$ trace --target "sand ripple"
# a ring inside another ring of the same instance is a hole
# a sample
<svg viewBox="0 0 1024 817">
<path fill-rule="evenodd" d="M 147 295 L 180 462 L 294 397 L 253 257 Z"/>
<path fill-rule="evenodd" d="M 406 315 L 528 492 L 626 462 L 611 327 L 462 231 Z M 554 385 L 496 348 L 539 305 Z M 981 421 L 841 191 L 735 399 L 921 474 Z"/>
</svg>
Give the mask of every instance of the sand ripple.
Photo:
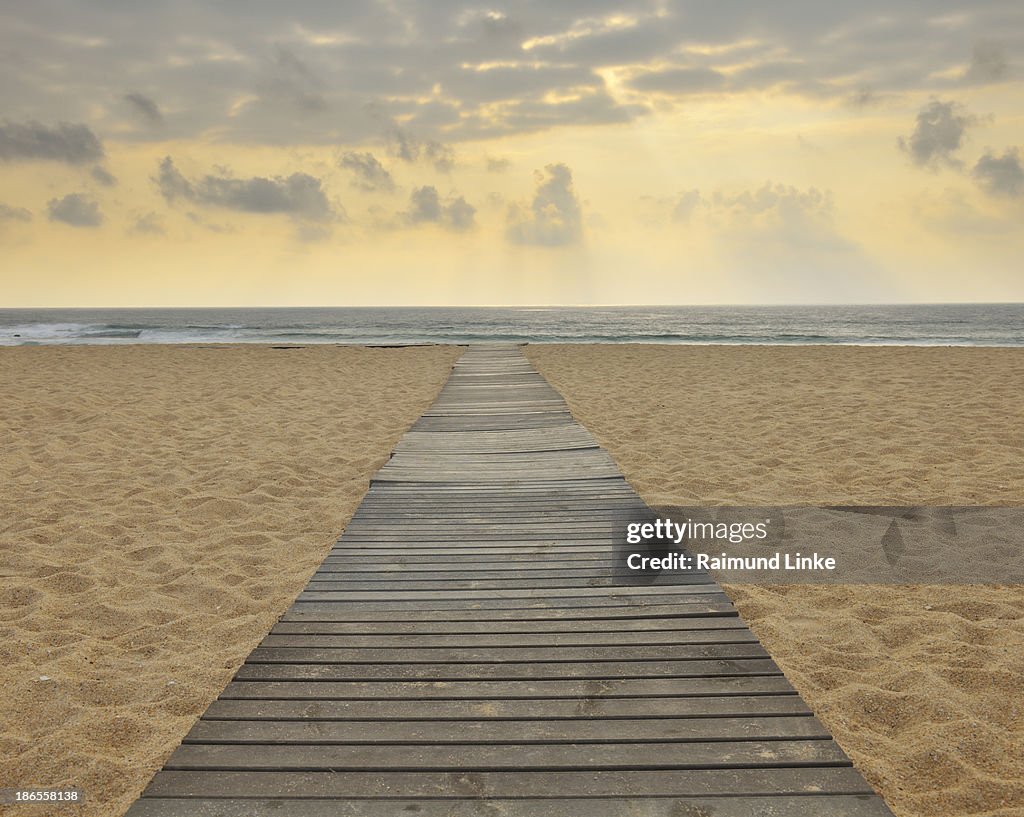
<svg viewBox="0 0 1024 817">
<path fill-rule="evenodd" d="M 435 397 L 459 351 L 449 348 L 378 350 L 320 347 L 282 351 L 261 347 L 20 348 L 0 350 L 0 575 L 0 785 L 75 785 L 87 790 L 90 801 L 80 815 L 114 815 L 124 810 L 308 579 L 361 500 L 373 471 L 386 461 L 394 443 Z M 19 806 L 18 814 L 43 813 Z"/>
<path fill-rule="evenodd" d="M 566 398 L 575 414 L 606 447 L 650 505 L 735 504 L 1024 505 L 1024 350 L 990 349 L 530 346 L 527 356 Z M 1024 816 L 1024 588 L 1018 586 L 730 586 L 726 588 L 749 624 L 803 696 L 899 817 Z"/>
</svg>

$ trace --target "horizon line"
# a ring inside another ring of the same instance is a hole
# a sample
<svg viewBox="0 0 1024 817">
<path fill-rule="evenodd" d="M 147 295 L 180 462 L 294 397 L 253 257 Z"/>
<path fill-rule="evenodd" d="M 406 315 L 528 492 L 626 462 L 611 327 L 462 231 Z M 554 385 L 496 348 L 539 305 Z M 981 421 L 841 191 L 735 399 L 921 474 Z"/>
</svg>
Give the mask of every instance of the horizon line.
<svg viewBox="0 0 1024 817">
<path fill-rule="evenodd" d="M 597 304 L 575 303 L 499 304 L 384 304 L 350 305 L 331 304 L 277 305 L 260 304 L 254 305 L 156 305 L 152 304 L 136 305 L 119 305 L 61 306 L 43 305 L 21 306 L 0 306 L 0 311 L 43 310 L 121 310 L 144 309 L 180 310 L 193 309 L 259 309 L 301 310 L 322 309 L 561 309 L 608 309 L 631 308 L 664 309 L 689 308 L 787 308 L 810 307 L 884 307 L 907 306 L 1023 306 L 1024 301 L 898 301 L 852 302 L 799 302 L 775 303 L 738 302 L 662 304 L 642 303 L 609 303 Z"/>
</svg>

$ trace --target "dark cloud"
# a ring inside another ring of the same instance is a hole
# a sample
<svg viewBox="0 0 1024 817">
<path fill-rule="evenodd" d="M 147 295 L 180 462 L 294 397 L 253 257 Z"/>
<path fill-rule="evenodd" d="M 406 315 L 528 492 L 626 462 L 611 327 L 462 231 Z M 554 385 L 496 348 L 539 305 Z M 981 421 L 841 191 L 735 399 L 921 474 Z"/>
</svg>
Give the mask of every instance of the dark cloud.
<svg viewBox="0 0 1024 817">
<path fill-rule="evenodd" d="M 407 162 L 414 162 L 419 158 L 420 150 L 420 142 L 404 129 L 396 126 L 388 131 L 388 149 L 393 156 Z"/>
<path fill-rule="evenodd" d="M 63 123 L 50 127 L 34 121 L 22 124 L 9 122 L 0 125 L 0 160 L 10 161 L 52 160 L 77 165 L 98 161 L 104 157 L 103 144 L 85 124 Z"/>
<path fill-rule="evenodd" d="M 426 160 L 430 161 L 439 172 L 450 172 L 454 166 L 455 158 L 454 150 L 451 146 L 430 140 L 424 144 L 423 153 Z"/>
<path fill-rule="evenodd" d="M 441 172 L 449 172 L 454 165 L 454 149 L 450 146 L 434 140 L 422 140 L 408 130 L 394 124 L 388 131 L 388 149 L 392 156 L 410 163 L 422 160 L 433 163 L 436 169 Z"/>
<path fill-rule="evenodd" d="M 917 115 L 915 127 L 910 136 L 899 140 L 899 147 L 920 167 L 934 167 L 940 164 L 959 166 L 961 162 L 954 155 L 962 146 L 966 131 L 977 119 L 967 113 L 961 104 L 953 101 L 944 101 L 936 99 L 928 103 Z"/>
<path fill-rule="evenodd" d="M 457 232 L 467 231 L 475 226 L 475 208 L 461 196 L 453 197 L 446 201 L 442 201 L 436 188 L 432 186 L 424 186 L 414 190 L 410 197 L 410 204 L 404 215 L 405 220 L 412 224 L 435 223 Z"/>
<path fill-rule="evenodd" d="M 25 208 L 19 207 L 14 207 L 0 203 L 0 222 L 7 221 L 15 221 L 28 222 L 32 220 L 32 215 L 30 211 Z"/>
<path fill-rule="evenodd" d="M 548 164 L 543 172 L 535 173 L 536 189 L 534 197 L 529 207 L 512 206 L 509 211 L 509 223 L 505 233 L 511 243 L 545 246 L 560 246 L 578 243 L 582 238 L 582 223 L 580 203 L 574 189 L 571 169 L 564 164 Z"/>
<path fill-rule="evenodd" d="M 141 235 L 165 235 L 165 230 L 162 221 L 156 212 L 149 212 L 136 218 L 129 231 L 134 234 Z"/>
<path fill-rule="evenodd" d="M 475 215 L 476 209 L 466 201 L 463 197 L 459 196 L 452 200 L 446 207 L 446 222 L 451 229 L 458 231 L 463 231 L 471 229 L 475 226 Z"/>
<path fill-rule="evenodd" d="M 425 186 L 415 189 L 412 193 L 410 199 L 410 205 L 406 213 L 409 220 L 414 223 L 429 222 L 437 223 L 441 221 L 443 210 L 438 192 L 434 186 Z"/>
<path fill-rule="evenodd" d="M 351 184 L 363 190 L 374 192 L 392 192 L 395 187 L 394 180 L 389 172 L 371 152 L 362 153 L 349 151 L 343 154 L 339 160 L 339 166 L 352 172 L 354 178 Z"/>
<path fill-rule="evenodd" d="M 51 199 L 47 206 L 50 221 L 61 222 L 76 227 L 96 228 L 103 223 L 103 216 L 97 203 L 80 193 L 72 193 L 58 199 Z"/>
<path fill-rule="evenodd" d="M 323 90 L 323 82 L 315 72 L 295 53 L 290 49 L 278 46 L 270 63 L 266 68 L 263 77 L 256 82 L 263 102 L 272 106 L 282 105 L 303 113 L 318 113 L 328 109 L 328 102 Z"/>
<path fill-rule="evenodd" d="M 1006 78 L 1008 71 L 1008 63 L 1004 47 L 1000 43 L 991 41 L 983 41 L 976 43 L 972 51 L 971 62 L 965 76 L 966 81 L 974 83 L 981 83 L 996 82 Z"/>
<path fill-rule="evenodd" d="M 725 85 L 725 76 L 710 68 L 689 68 L 679 67 L 660 71 L 646 72 L 632 79 L 629 84 L 637 90 L 663 92 L 675 94 L 717 90 Z"/>
<path fill-rule="evenodd" d="M 238 179 L 225 174 L 218 175 L 208 174 L 199 179 L 189 181 L 175 166 L 170 156 L 160 162 L 155 180 L 164 198 L 170 202 L 181 199 L 200 204 L 219 207 L 240 212 L 270 214 L 286 214 L 300 220 L 317 221 L 330 221 L 338 216 L 324 193 L 320 179 L 304 173 L 294 173 L 286 177 L 254 177 Z"/>
<path fill-rule="evenodd" d="M 502 173 L 508 170 L 511 165 L 511 161 L 506 157 L 494 157 L 488 156 L 485 160 L 485 166 L 487 171 L 491 173 Z"/>
<path fill-rule="evenodd" d="M 847 104 L 854 108 L 867 108 L 876 104 L 880 101 L 880 96 L 874 90 L 863 88 L 855 91 L 848 95 L 846 99 Z"/>
<path fill-rule="evenodd" d="M 629 122 L 649 112 L 649 108 L 642 104 L 621 104 L 603 89 L 564 100 L 529 100 L 512 102 L 502 107 L 500 117 L 496 120 L 467 120 L 463 132 L 467 135 L 471 134 L 478 138 L 541 130 L 572 124 L 578 126 Z"/>
<path fill-rule="evenodd" d="M 169 202 L 173 202 L 180 198 L 194 200 L 196 194 L 192 185 L 176 168 L 171 157 L 167 155 L 159 164 L 157 175 L 154 179 L 163 197 Z"/>
<path fill-rule="evenodd" d="M 672 207 L 671 216 L 672 221 L 679 223 L 684 223 L 689 222 L 695 211 L 702 202 L 701 192 L 695 188 L 679 195 Z"/>
<path fill-rule="evenodd" d="M 163 116 L 158 105 L 155 101 L 143 94 L 138 92 L 131 92 L 124 95 L 123 99 L 128 103 L 131 110 L 147 124 L 153 126 L 158 126 L 163 124 Z"/>
<path fill-rule="evenodd" d="M 1024 171 L 1017 148 L 1008 148 L 1000 156 L 988 151 L 978 160 L 973 169 L 972 175 L 987 192 L 993 195 L 1014 198 L 1024 197 Z"/>
<path fill-rule="evenodd" d="M 106 187 L 111 187 L 117 185 L 117 179 L 110 172 L 100 165 L 96 165 L 91 169 L 90 174 L 94 181 Z"/>
</svg>

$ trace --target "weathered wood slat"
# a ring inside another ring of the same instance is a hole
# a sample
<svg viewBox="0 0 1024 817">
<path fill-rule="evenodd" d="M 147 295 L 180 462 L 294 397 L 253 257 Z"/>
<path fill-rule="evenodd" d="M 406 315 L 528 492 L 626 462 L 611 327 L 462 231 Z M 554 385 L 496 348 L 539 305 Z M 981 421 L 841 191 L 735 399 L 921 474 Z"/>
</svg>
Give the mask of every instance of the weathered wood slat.
<svg viewBox="0 0 1024 817">
<path fill-rule="evenodd" d="M 321 681 L 252 681 L 236 680 L 229 683 L 221 697 L 225 699 L 236 699 L 361 700 L 533 700 L 575 698 L 585 705 L 593 701 L 642 696 L 649 698 L 677 698 L 734 695 L 770 695 L 794 693 L 791 685 L 781 674 L 752 676 L 723 676 L 686 678 L 572 679 L 516 681 L 467 680 L 441 683 L 430 681 L 390 681 L 378 682 L 356 681 L 327 682 Z"/>
<path fill-rule="evenodd" d="M 407 720 L 443 721 L 592 719 L 734 717 L 752 715 L 763 717 L 777 716 L 809 715 L 810 711 L 797 694 L 779 695 L 670 698 L 649 697 L 600 699 L 580 698 L 513 700 L 410 700 L 362 701 L 319 699 L 314 701 L 290 700 L 233 700 L 221 698 L 212 703 L 204 716 L 204 720 L 335 720 L 358 721 Z"/>
<path fill-rule="evenodd" d="M 460 721 L 274 721 L 246 721 L 200 720 L 185 737 L 185 743 L 258 744 L 270 745 L 289 744 L 319 745 L 338 744 L 423 744 L 433 746 L 452 744 L 487 744 L 605 743 L 642 745 L 649 742 L 728 741 L 792 739 L 829 739 L 829 733 L 814 717 L 804 715 L 765 717 L 756 716 L 672 719 L 590 719 L 535 721 L 468 720 Z"/>
<path fill-rule="evenodd" d="M 757 641 L 738 644 L 698 644 L 694 645 L 666 644 L 642 645 L 521 647 L 515 646 L 489 647 L 436 647 L 426 648 L 406 647 L 401 649 L 353 647 L 256 647 L 247 661 L 254 664 L 281 663 L 295 664 L 300 663 L 342 664 L 357 663 L 438 663 L 455 664 L 486 663 L 492 665 L 533 662 L 581 662 L 655 660 L 700 660 L 726 658 L 762 658 L 768 655 Z"/>
<path fill-rule="evenodd" d="M 622 633 L 525 633 L 516 635 L 487 633 L 444 635 L 289 635 L 271 632 L 260 644 L 261 648 L 369 648 L 393 650 L 401 647 L 404 653 L 411 649 L 435 649 L 460 647 L 513 649 L 536 648 L 552 650 L 586 645 L 592 647 L 617 649 L 621 647 Z M 654 645 L 674 646 L 700 644 L 758 644 L 756 637 L 746 628 L 731 629 L 671 630 L 630 633 L 631 646 Z"/>
<path fill-rule="evenodd" d="M 488 797 L 486 803 L 492 814 L 514 817 L 655 817 L 823 817 L 892 817 L 878 796 L 862 795 L 807 795 L 796 796 L 738 796 L 641 798 L 637 797 L 575 798 L 552 797 L 514 800 Z M 326 800 L 298 799 L 256 799 L 148 798 L 135 802 L 127 817 L 307 817 L 392 817 L 409 814 L 418 817 L 482 817 L 480 796 L 469 796 L 462 799 L 384 799 L 380 800 L 333 798 Z"/>
<path fill-rule="evenodd" d="M 719 616 L 737 616 L 735 609 L 723 592 L 718 596 L 668 604 L 600 606 L 595 607 L 579 606 L 570 608 L 551 606 L 534 606 L 510 609 L 476 607 L 472 608 L 416 610 L 413 617 L 407 609 L 399 607 L 339 602 L 297 602 L 282 615 L 281 621 L 367 622 L 406 621 L 411 617 L 423 621 L 460 622 L 489 621 L 504 622 L 563 621 L 582 620 L 590 622 L 611 619 L 629 620 L 656 617 L 673 618 Z"/>
<path fill-rule="evenodd" d="M 475 663 L 450 664 L 441 662 L 409 664 L 397 662 L 372 664 L 306 663 L 263 664 L 246 662 L 234 676 L 240 680 L 433 680 L 439 682 L 462 680 L 539 680 L 569 678 L 597 680 L 636 677 L 704 677 L 716 675 L 774 674 L 780 672 L 772 660 L 765 658 L 715 660 L 571 662 Z"/>
<path fill-rule="evenodd" d="M 666 637 L 684 639 L 687 634 L 696 632 L 707 633 L 720 630 L 739 630 L 745 633 L 751 633 L 736 615 L 707 617 L 668 617 L 613 619 L 535 620 L 522 622 L 510 621 L 400 621 L 344 623 L 336 622 L 298 622 L 280 621 L 271 629 L 271 634 L 307 634 L 340 635 L 373 638 L 377 634 L 403 636 L 453 634 L 501 638 L 507 635 L 528 637 L 554 644 L 559 637 L 596 637 L 617 639 L 621 643 L 623 632 L 639 635 L 662 632 Z"/>
<path fill-rule="evenodd" d="M 281 745 L 266 743 L 251 745 L 181 745 L 164 765 L 166 769 L 278 771 L 282 770 L 381 771 L 489 772 L 514 770 L 531 771 L 690 769 L 731 768 L 754 765 L 762 768 L 848 766 L 850 762 L 831 739 L 812 740 L 757 740 L 698 742 L 575 744 L 399 745 Z"/>
<path fill-rule="evenodd" d="M 484 813 L 512 817 L 697 817 L 892 817 L 780 671 L 711 576 L 699 573 L 628 577 L 621 566 L 624 523 L 654 518 L 608 455 L 572 416 L 561 397 L 513 346 L 474 347 L 461 357 L 435 402 L 396 445 L 391 460 L 376 474 L 353 520 L 302 591 L 129 810 L 128 817 L 478 817 Z"/>
<path fill-rule="evenodd" d="M 149 797 L 348 798 L 384 799 L 481 798 L 530 798 L 545 793 L 560 797 L 634 797 L 639 798 L 683 796 L 793 794 L 873 794 L 870 787 L 856 770 L 848 767 L 809 768 L 692 770 L 683 775 L 675 770 L 648 771 L 502 772 L 275 772 L 159 771 L 147 792 Z"/>
</svg>

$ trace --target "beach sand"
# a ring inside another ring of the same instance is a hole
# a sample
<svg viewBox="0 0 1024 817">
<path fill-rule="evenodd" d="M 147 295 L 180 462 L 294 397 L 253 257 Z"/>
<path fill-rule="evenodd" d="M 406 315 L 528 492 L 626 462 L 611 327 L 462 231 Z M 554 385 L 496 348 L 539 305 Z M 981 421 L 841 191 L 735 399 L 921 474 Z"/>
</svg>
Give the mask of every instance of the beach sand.
<svg viewBox="0 0 1024 817">
<path fill-rule="evenodd" d="M 120 815 L 307 580 L 346 523 L 393 444 L 436 395 L 458 350 L 140 346 L 0 349 L 0 683 L 0 785 L 77 785 L 88 790 L 89 805 L 61 814 Z M 1024 503 L 1024 352 L 1006 350 L 530 346 L 528 353 L 620 464 L 648 503 Z M 1017 815 L 1024 800 L 1021 695 L 1024 684 L 1024 591 L 1016 587 L 735 587 L 728 588 L 747 620 L 861 769 L 901 816 Z M 20 806 L 15 813 L 33 817 L 46 811 Z"/>
<path fill-rule="evenodd" d="M 612 454 L 633 486 L 653 506 L 705 504 L 1024 504 L 1024 350 L 960 348 L 529 346 L 526 354 L 568 401 L 573 412 Z M 729 586 L 725 588 L 772 656 L 898 817 L 1024 816 L 1024 589 L 1019 586 Z"/>
<path fill-rule="evenodd" d="M 386 461 L 395 442 L 434 399 L 459 351 L 450 347 L 396 349 L 132 346 L 0 348 L 0 714 L 0 786 L 79 786 L 89 797 L 84 808 L 60 808 L 59 814 L 121 815 L 309 578 L 363 498 L 370 476 Z M 57 813 L 52 806 L 0 807 L 1 811 L 31 816 Z"/>
</svg>

